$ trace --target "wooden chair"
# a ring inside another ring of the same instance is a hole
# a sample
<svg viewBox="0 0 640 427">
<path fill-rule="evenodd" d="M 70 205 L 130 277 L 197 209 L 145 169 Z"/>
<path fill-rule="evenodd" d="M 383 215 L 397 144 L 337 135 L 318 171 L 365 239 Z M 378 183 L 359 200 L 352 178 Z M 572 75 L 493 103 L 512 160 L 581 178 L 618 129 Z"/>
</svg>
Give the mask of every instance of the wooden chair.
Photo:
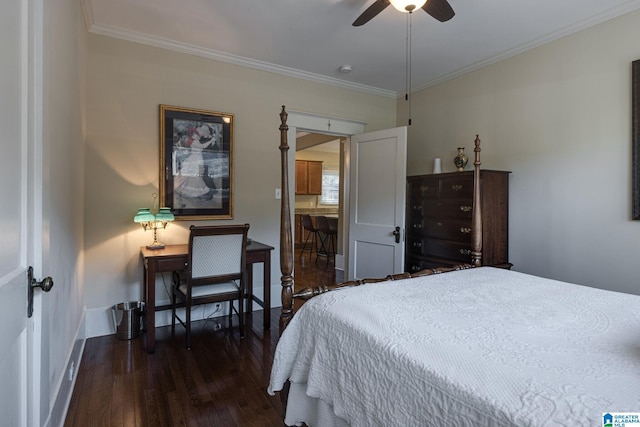
<svg viewBox="0 0 640 427">
<path fill-rule="evenodd" d="M 184 271 L 174 271 L 173 276 L 172 321 L 172 332 L 175 332 L 175 324 L 176 318 L 186 329 L 186 348 L 191 349 L 191 313 L 193 305 L 223 302 L 229 302 L 229 324 L 231 328 L 232 313 L 235 309 L 239 317 L 239 324 L 240 336 L 244 338 L 244 323 L 243 296 L 245 292 L 246 270 L 246 256 L 247 236 L 249 224 L 244 225 L 214 226 L 190 226 L 188 263 Z M 185 304 L 185 316 L 184 320 L 179 317 L 175 311 L 179 301 Z M 233 307 L 234 300 L 238 300 L 238 308 Z"/>
<path fill-rule="evenodd" d="M 316 263 L 318 259 L 318 256 L 322 255 L 326 256 L 326 261 L 328 266 L 330 258 L 333 257 L 335 262 L 336 245 L 335 241 L 337 238 L 337 229 L 334 225 L 334 221 L 329 221 L 324 215 L 316 217 L 320 240 L 320 248 L 317 253 Z"/>
<path fill-rule="evenodd" d="M 312 252 L 312 247 L 317 253 L 318 249 L 318 229 L 314 226 L 310 215 L 306 214 L 302 214 L 301 220 L 303 229 L 307 231 L 307 233 L 300 255 L 301 258 L 304 253 L 307 243 L 311 237 L 311 244 L 309 248 L 310 256 Z"/>
</svg>

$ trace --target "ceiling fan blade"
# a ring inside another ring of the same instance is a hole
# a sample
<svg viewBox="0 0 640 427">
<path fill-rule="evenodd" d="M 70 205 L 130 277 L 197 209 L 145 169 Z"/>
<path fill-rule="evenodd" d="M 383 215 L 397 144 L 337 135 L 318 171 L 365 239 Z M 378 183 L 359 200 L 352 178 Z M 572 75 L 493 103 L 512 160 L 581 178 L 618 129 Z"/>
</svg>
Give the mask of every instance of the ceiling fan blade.
<svg viewBox="0 0 640 427">
<path fill-rule="evenodd" d="M 354 26 L 360 26 L 366 23 L 385 9 L 390 4 L 389 0 L 376 0 L 373 4 L 366 9 L 352 24 Z"/>
<path fill-rule="evenodd" d="M 450 5 L 447 0 L 428 0 L 426 4 L 421 8 L 426 12 L 438 21 L 443 22 L 450 20 L 455 14 L 455 13 Z"/>
</svg>

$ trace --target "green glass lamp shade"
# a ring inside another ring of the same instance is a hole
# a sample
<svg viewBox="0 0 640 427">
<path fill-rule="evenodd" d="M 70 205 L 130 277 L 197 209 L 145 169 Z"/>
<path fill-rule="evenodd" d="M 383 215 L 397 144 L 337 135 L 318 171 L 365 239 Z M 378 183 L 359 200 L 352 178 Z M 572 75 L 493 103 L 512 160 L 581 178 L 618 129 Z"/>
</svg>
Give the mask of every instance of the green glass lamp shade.
<svg viewBox="0 0 640 427">
<path fill-rule="evenodd" d="M 168 222 L 176 220 L 174 216 L 171 212 L 170 208 L 166 207 L 161 207 L 155 217 L 156 220 L 162 222 Z"/>
<path fill-rule="evenodd" d="M 134 222 L 139 223 L 147 222 L 151 222 L 155 221 L 155 216 L 151 213 L 149 209 L 145 208 L 140 208 L 134 218 Z"/>
</svg>

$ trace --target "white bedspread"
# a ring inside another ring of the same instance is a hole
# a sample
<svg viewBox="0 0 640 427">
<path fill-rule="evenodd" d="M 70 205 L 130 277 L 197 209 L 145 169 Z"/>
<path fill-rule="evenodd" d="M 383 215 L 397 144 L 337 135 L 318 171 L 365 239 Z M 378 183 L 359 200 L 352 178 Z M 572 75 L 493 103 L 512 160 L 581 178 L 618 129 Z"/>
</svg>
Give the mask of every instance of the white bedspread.
<svg viewBox="0 0 640 427">
<path fill-rule="evenodd" d="M 640 297 L 560 282 L 500 269 L 484 267 L 420 278 L 364 285 L 325 294 L 305 303 L 281 336 L 274 358 L 269 393 L 280 390 L 287 379 L 306 386 L 306 395 L 321 399 L 352 426 L 601 426 L 603 412 L 640 412 Z M 287 424 L 301 421 L 286 419 Z"/>
</svg>

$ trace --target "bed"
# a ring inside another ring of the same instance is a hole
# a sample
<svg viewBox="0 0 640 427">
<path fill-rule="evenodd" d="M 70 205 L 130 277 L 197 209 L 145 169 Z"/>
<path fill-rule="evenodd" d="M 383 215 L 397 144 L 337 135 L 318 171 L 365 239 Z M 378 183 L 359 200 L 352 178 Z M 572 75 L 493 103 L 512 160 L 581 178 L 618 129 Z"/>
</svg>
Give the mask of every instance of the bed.
<svg viewBox="0 0 640 427">
<path fill-rule="evenodd" d="M 281 391 L 286 404 L 285 424 L 316 426 L 391 426 L 395 425 L 498 426 L 602 426 L 604 413 L 640 412 L 640 297 L 552 280 L 498 268 L 481 266 L 481 230 L 475 229 L 471 264 L 359 281 L 293 292 L 291 229 L 288 196 L 286 114 L 284 106 L 281 113 L 282 188 L 283 192 L 281 226 L 282 312 L 280 320 L 281 336 L 276 349 L 268 392 Z M 294 316 L 293 297 L 308 300 Z M 479 143 L 477 138 L 474 169 L 479 174 Z M 481 222 L 481 212 L 474 208 L 474 227 Z M 481 192 L 474 191 L 474 203 Z"/>
</svg>

